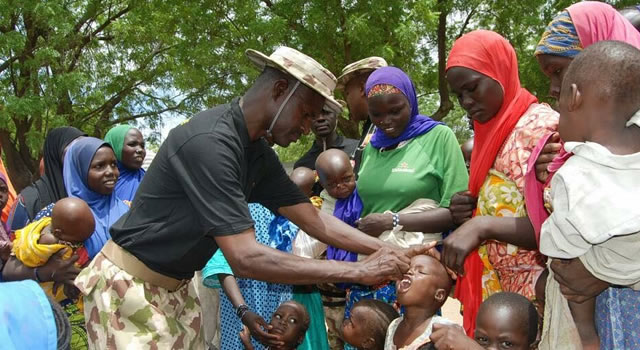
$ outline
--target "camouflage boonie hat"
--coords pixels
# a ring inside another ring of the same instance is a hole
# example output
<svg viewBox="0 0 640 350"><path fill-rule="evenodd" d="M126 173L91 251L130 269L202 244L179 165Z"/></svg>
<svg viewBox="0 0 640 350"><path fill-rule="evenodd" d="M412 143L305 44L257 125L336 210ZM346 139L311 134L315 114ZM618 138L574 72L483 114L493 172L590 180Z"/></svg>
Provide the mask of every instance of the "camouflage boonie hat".
<svg viewBox="0 0 640 350"><path fill-rule="evenodd" d="M269 57L260 52L252 49L245 50L246 55L259 69L263 69L267 65L290 74L302 83L326 98L325 105L337 113L341 113L342 109L341 105L333 98L333 94L336 84L336 78L332 73L312 58L294 49L284 46L277 48Z"/></svg>
<svg viewBox="0 0 640 350"><path fill-rule="evenodd" d="M338 90L343 90L348 82L350 80L356 75L361 73L370 72L375 70L379 68L388 66L386 60L380 57L372 56L352 63L343 68L341 75L338 78L338 82L336 88Z"/></svg>

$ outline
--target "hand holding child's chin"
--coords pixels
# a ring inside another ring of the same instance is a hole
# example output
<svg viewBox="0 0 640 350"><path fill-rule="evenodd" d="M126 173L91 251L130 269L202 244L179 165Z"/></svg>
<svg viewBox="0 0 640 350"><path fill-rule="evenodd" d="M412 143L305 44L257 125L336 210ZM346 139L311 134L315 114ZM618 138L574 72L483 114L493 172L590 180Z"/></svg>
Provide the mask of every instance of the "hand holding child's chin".
<svg viewBox="0 0 640 350"><path fill-rule="evenodd" d="M284 343L280 340L280 336L275 334L270 334L268 331L272 326L267 323L262 317L251 311L249 311L243 316L242 321L243 325L247 328L250 335L263 345L268 346L278 346Z"/></svg>
<svg viewBox="0 0 640 350"><path fill-rule="evenodd" d="M383 247L363 260L357 263L361 268L360 278L355 282L366 285L374 285L394 280L400 280L410 267L411 258L418 255L429 255L439 259L439 254L435 248L437 241L426 244L419 245L408 248L399 248Z"/></svg>
<svg viewBox="0 0 640 350"><path fill-rule="evenodd" d="M384 246L360 262L357 262L359 271L357 283L368 285L374 285L393 280L400 279L405 272L409 269L410 263L410 258L405 250L393 249Z"/></svg>

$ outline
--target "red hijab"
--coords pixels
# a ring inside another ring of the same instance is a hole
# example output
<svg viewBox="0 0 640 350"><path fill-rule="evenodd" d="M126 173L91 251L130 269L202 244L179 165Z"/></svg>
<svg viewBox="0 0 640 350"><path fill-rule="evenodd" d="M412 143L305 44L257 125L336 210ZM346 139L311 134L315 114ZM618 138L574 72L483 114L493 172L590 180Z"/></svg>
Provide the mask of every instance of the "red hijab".
<svg viewBox="0 0 640 350"><path fill-rule="evenodd" d="M536 103L538 99L520 85L517 60L515 51L508 41L496 32L484 30L476 30L464 35L455 42L449 54L446 70L452 67L463 67L474 70L491 78L499 83L503 91L503 103L497 114L490 120L483 124L474 121L474 149L471 162L469 188L473 195L477 196L479 191L495 161L498 152L518 121L532 103Z"/></svg>
<svg viewBox="0 0 640 350"><path fill-rule="evenodd" d="M503 100L501 108L493 118L484 124L474 121L474 150L471 161L469 189L473 195L477 196L486 178L489 171L493 166L499 150L521 117L532 104L538 99L520 85L517 60L515 51L508 41L497 33L485 30L477 30L467 34L456 40L450 52L447 64L447 70L453 67L463 67L474 70L491 78L498 82L502 88L503 94ZM464 267L465 275L458 277L455 295L460 301L463 307L463 320L465 330L469 336L473 336L475 329L475 320L477 312L482 301L482 278L483 264L476 249L466 257Z"/></svg>

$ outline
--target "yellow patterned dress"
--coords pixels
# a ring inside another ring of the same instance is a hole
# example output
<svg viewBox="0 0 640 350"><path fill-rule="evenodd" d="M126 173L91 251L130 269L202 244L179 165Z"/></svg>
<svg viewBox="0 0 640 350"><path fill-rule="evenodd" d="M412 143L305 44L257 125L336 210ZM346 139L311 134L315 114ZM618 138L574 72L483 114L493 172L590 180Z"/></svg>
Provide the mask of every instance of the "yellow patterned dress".
<svg viewBox="0 0 640 350"><path fill-rule="evenodd" d="M527 216L524 198L524 178L527 168L527 163L530 154L540 138L557 129L558 114L545 104L533 104L521 118L499 152L495 162L479 192L476 215L502 217L523 217ZM478 252L483 262L482 290L483 300L495 293L502 291L514 292L523 295L531 300L535 300L535 285L538 278L545 268L545 258L537 250L531 251L507 243L490 240L479 247Z"/></svg>

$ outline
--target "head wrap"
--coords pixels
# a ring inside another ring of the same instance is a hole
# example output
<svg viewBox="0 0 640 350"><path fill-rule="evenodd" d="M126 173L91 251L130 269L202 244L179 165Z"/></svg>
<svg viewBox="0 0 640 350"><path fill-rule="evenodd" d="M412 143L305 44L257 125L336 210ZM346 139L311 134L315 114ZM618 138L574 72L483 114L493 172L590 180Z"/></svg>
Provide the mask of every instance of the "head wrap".
<svg viewBox="0 0 640 350"><path fill-rule="evenodd" d="M145 170L141 168L139 169L129 169L122 164L122 151L126 135L133 127L129 125L118 125L108 131L104 139L113 149L117 159L117 163L120 173L114 193L122 200L132 201L139 185L145 174Z"/></svg>
<svg viewBox="0 0 640 350"><path fill-rule="evenodd" d="M374 134L370 142L373 147L378 148L389 147L421 135L428 132L436 126L443 123L435 121L429 117L419 114L418 107L418 103L414 86L410 78L401 69L394 67L383 67L374 71L369 77L365 85L365 91L367 95L377 85L390 85L396 88L404 94L408 101L411 111L409 122L402 134L395 138L390 138L381 130L377 129Z"/></svg>
<svg viewBox="0 0 640 350"><path fill-rule="evenodd" d="M75 142L68 150L64 160L64 179L65 185L70 196L79 198L87 202L93 213L95 222L95 231L84 243L90 258L95 256L110 237L109 230L110 226L124 214L128 210L128 206L113 193L109 195L102 195L90 189L88 185L88 174L92 160L99 148L104 147L110 147L107 142L91 137L86 137Z"/></svg>
<svg viewBox="0 0 640 350"><path fill-rule="evenodd" d="M24 189L21 193L27 211L30 219L33 219L40 210L50 204L56 202L60 199L67 197L67 192L64 185L63 174L63 156L65 148L73 141L79 137L87 135L75 127L60 127L51 130L47 135L44 144L43 153L45 168L45 173L32 185Z"/></svg>
<svg viewBox="0 0 640 350"><path fill-rule="evenodd" d="M0 343L4 349L42 349L53 350L58 349L58 333L51 303L37 282L30 280L0 283L0 320L3 325L0 329Z"/></svg>
<svg viewBox="0 0 640 350"><path fill-rule="evenodd" d="M575 27L567 10L564 10L551 21L545 30L535 52L535 56L542 54L548 54L565 57L574 57L583 50Z"/></svg>
<svg viewBox="0 0 640 350"><path fill-rule="evenodd" d="M399 89L392 85L386 84L380 84L373 86L369 91L366 98L370 98L376 96L392 94L404 94Z"/></svg>
<svg viewBox="0 0 640 350"><path fill-rule="evenodd" d="M537 48L535 54L548 54L573 58L583 49L596 42L606 40L616 40L625 42L640 49L640 34L629 21L610 5L597 1L583 1L569 7L554 18L547 27Z"/></svg>
<svg viewBox="0 0 640 350"><path fill-rule="evenodd" d="M469 189L473 195L477 197L479 191L495 161L497 155L505 140L511 133L521 117L531 105L538 99L520 85L516 53L508 41L495 32L484 30L477 30L467 34L456 40L449 55L446 70L455 67L464 67L473 70L491 78L501 85L503 92L503 100L501 108L492 119L482 124L474 121L474 150L472 154L470 173ZM456 291L456 296L461 302L465 311L463 317L464 327L468 335L472 335L475 328L475 318L482 300L482 268L483 264L476 250L469 254L465 260L465 274L458 279Z"/></svg>
<svg viewBox="0 0 640 350"><path fill-rule="evenodd" d="M599 1L587 1L574 4L567 9L575 26L582 45L585 48L599 41L610 40L615 40L622 41L640 49L640 34L631 23L627 20L614 8L610 5Z"/></svg>
<svg viewBox="0 0 640 350"><path fill-rule="evenodd" d="M471 163L469 189L476 196L494 162L500 148L519 120L532 103L537 102L537 98L520 85L516 53L508 41L495 32L484 30L477 30L467 34L456 40L451 50L447 64L447 70L453 67L464 67L478 72L491 78L499 83L503 91L503 100L501 108L493 118L487 122L482 124L474 121L474 150Z"/></svg>
<svg viewBox="0 0 640 350"><path fill-rule="evenodd" d="M118 161L122 161L122 151L124 144L125 137L129 130L133 128L132 126L128 125L117 125L109 130L105 136L104 141L110 144L113 150Z"/></svg>
<svg viewBox="0 0 640 350"><path fill-rule="evenodd" d="M12 209L12 207L16 198L16 193L15 191L7 174L6 181L9 190L9 194L7 203L5 207L1 212L0 220L8 224L9 215ZM5 168L1 158L0 159L0 173L8 174ZM1 152L1 146L0 148L0 154Z"/></svg>

